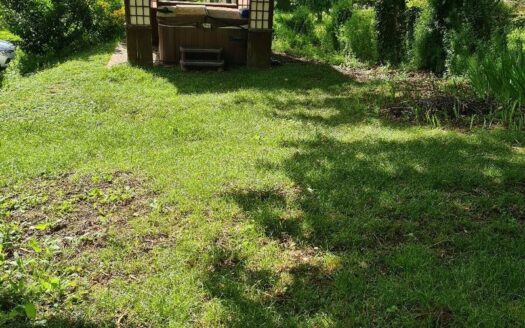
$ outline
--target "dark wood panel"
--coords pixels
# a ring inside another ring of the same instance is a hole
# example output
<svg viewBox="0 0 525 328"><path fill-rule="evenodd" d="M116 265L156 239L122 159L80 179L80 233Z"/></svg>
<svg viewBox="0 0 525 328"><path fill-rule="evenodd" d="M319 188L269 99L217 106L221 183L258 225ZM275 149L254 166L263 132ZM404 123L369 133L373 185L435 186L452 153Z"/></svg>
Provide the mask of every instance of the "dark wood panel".
<svg viewBox="0 0 525 328"><path fill-rule="evenodd" d="M267 68L271 66L272 42L272 31L250 31L248 34L247 57L247 66L257 68Z"/></svg>
<svg viewBox="0 0 525 328"><path fill-rule="evenodd" d="M156 7L152 7L151 10L151 15L152 35L152 42L154 47L157 48L158 48L159 42L158 27L157 14L157 9Z"/></svg>
<svg viewBox="0 0 525 328"><path fill-rule="evenodd" d="M147 27L127 26L127 42L128 60L131 64L144 65L153 65L152 33L151 27Z"/></svg>
<svg viewBox="0 0 525 328"><path fill-rule="evenodd" d="M248 32L246 30L234 28L224 28L210 29L191 27L168 27L159 25L159 48L160 58L163 63L170 64L178 64L180 60L179 47L196 48L223 48L223 57L228 65L246 65L247 43Z"/></svg>

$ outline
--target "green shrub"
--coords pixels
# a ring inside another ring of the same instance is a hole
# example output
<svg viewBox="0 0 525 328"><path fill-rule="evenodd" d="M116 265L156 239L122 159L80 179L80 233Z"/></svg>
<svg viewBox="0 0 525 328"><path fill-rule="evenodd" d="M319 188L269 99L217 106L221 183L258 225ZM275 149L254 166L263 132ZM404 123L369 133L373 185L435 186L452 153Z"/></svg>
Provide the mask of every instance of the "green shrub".
<svg viewBox="0 0 525 328"><path fill-rule="evenodd" d="M434 9L430 7L425 9L424 9L416 24L414 36L414 41L412 54L415 67L419 69L430 70L439 74L445 71L446 52L444 44L444 39L443 32L435 19Z"/></svg>
<svg viewBox="0 0 525 328"><path fill-rule="evenodd" d="M97 0L92 7L94 29L93 30L95 40L109 40L123 33L123 28L125 21L125 10L123 6L123 1L119 0Z"/></svg>
<svg viewBox="0 0 525 328"><path fill-rule="evenodd" d="M122 4L116 0L28 0L24 1L14 0L0 0L0 5L4 7L4 18L9 30L21 38L21 45L24 50L32 53L41 54L62 49L100 41L113 37L122 30L123 17Z"/></svg>
<svg viewBox="0 0 525 328"><path fill-rule="evenodd" d="M487 51L475 57L470 64L468 75L473 85L478 92L484 96L494 97L502 103L517 102L524 105L525 97L525 51L521 48L516 48L503 51Z"/></svg>
<svg viewBox="0 0 525 328"><path fill-rule="evenodd" d="M292 2L289 0L276 0L275 3L275 9L280 11L287 12L291 11L293 8Z"/></svg>
<svg viewBox="0 0 525 328"><path fill-rule="evenodd" d="M332 48L336 51L341 51L344 47L341 39L342 28L351 17L353 10L353 4L351 0L343 0L335 3L330 12L330 21L326 25L327 37L329 38L329 42L332 44Z"/></svg>
<svg viewBox="0 0 525 328"><path fill-rule="evenodd" d="M506 36L508 28L510 25L510 12L508 8L496 0L478 0L476 1L464 1L461 11L461 16L458 22L459 25L454 27L449 33L447 41L448 52L447 65L448 70L454 74L464 74L468 69L468 58L477 53L489 45L496 51L505 49L506 45Z"/></svg>
<svg viewBox="0 0 525 328"><path fill-rule="evenodd" d="M443 73L447 68L453 73L462 73L468 68L468 59L492 40L500 40L505 34L510 21L510 11L500 0L471 0L455 1L429 0L429 6L424 11L416 25L413 53L416 67L422 69L429 69L437 73Z"/></svg>
<svg viewBox="0 0 525 328"><path fill-rule="evenodd" d="M343 37L346 44L346 49L350 51L360 61L368 63L376 63L378 59L377 40L377 36L375 28L376 24L375 19L375 12L371 9L364 9L362 10L356 10L346 24L345 23Z"/></svg>
<svg viewBox="0 0 525 328"><path fill-rule="evenodd" d="M354 9L353 6L353 2L350 0L344 0L340 1L337 1L333 6L330 13L333 18L334 25L338 28L344 26L347 21L351 18Z"/></svg>
<svg viewBox="0 0 525 328"><path fill-rule="evenodd" d="M465 25L459 30L450 32L446 35L445 42L447 53L445 62L448 72L452 74L462 74L468 69L470 57L473 55L478 47L479 42L476 38L476 34L469 25Z"/></svg>
<svg viewBox="0 0 525 328"><path fill-rule="evenodd" d="M517 126L523 129L525 122L525 113L523 109L525 102L525 52L521 46L520 48L508 49L503 51L499 50L489 50L480 54L471 60L468 72L468 76L474 88L481 96L493 98L503 105L501 114L506 124L513 126Z"/></svg>
<svg viewBox="0 0 525 328"><path fill-rule="evenodd" d="M418 7L410 7L407 11L407 23L406 34L407 32L406 41L406 46L408 51L411 52L414 46L415 36L415 31L417 22L422 12L422 8Z"/></svg>
<svg viewBox="0 0 525 328"><path fill-rule="evenodd" d="M299 7L289 14L281 14L276 17L276 29L275 34L280 43L285 43L287 48L294 49L292 50L302 52L311 47L320 45L320 41L315 32L316 26L314 18L308 8L303 6L304 7Z"/></svg>
<svg viewBox="0 0 525 328"><path fill-rule="evenodd" d="M393 65L398 65L403 61L405 52L406 11L407 9L405 0L378 0L376 7L377 20L378 42L379 55L380 59L383 63L389 63Z"/></svg>
<svg viewBox="0 0 525 328"><path fill-rule="evenodd" d="M281 21L284 26L289 30L294 33L304 34L308 35L313 33L315 26L315 24L312 18L310 11L307 7L301 6L296 9L292 14L293 15L286 17L284 15Z"/></svg>
<svg viewBox="0 0 525 328"><path fill-rule="evenodd" d="M525 49L525 28L516 28L511 31L508 35L507 44L508 42L508 47L512 49L520 48Z"/></svg>
<svg viewBox="0 0 525 328"><path fill-rule="evenodd" d="M333 3L332 4L332 0L296 0L295 3L298 7L303 7L309 9L309 11L315 15L318 21L322 20L323 13L327 12L331 7Z"/></svg>

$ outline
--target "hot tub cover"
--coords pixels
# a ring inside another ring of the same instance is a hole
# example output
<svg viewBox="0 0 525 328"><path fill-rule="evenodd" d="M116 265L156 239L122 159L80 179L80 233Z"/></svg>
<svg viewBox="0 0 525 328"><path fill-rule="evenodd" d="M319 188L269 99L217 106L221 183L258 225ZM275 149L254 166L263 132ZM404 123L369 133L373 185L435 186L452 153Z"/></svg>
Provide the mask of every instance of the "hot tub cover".
<svg viewBox="0 0 525 328"><path fill-rule="evenodd" d="M178 5L174 6L170 6L160 7L157 14L159 22L159 24L166 26L198 26L204 23L210 23L216 27L239 26L244 26L248 24L248 19L242 17L238 9L200 5Z"/></svg>

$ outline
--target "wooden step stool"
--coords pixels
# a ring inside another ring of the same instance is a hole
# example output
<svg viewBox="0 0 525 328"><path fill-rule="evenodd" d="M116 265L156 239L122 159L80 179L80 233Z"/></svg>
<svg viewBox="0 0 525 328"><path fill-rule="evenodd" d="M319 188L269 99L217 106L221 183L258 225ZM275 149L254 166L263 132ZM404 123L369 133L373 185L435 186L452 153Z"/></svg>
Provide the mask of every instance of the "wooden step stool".
<svg viewBox="0 0 525 328"><path fill-rule="evenodd" d="M220 72L224 71L225 62L222 58L223 49L202 49L192 48L180 47L181 58L180 63L182 71L187 71L189 67L205 67L216 68ZM206 58L210 56L210 59L199 59L202 58Z"/></svg>

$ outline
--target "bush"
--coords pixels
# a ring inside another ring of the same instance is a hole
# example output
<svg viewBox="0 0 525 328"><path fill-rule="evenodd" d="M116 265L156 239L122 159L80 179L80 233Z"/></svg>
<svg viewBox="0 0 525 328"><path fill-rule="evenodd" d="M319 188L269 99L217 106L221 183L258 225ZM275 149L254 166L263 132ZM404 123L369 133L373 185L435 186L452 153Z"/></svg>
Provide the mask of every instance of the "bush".
<svg viewBox="0 0 525 328"><path fill-rule="evenodd" d="M415 67L419 69L430 70L439 74L445 71L446 52L444 44L444 40L443 33L435 18L434 8L426 8L417 21L415 29L413 49L412 53Z"/></svg>
<svg viewBox="0 0 525 328"><path fill-rule="evenodd" d="M502 119L507 125L521 128L525 128L525 112L523 109L525 102L525 52L522 47L502 51L500 50L496 51L492 50L486 51L472 59L468 71L468 76L474 88L482 97L493 98L503 105L501 113Z"/></svg>
<svg viewBox="0 0 525 328"><path fill-rule="evenodd" d="M447 65L448 70L454 74L464 74L468 69L468 58L477 53L489 44L495 50L505 51L506 43L506 36L510 22L510 11L505 5L501 5L499 1L495 0L479 0L475 1L465 1L461 10L461 15L458 21L459 25L454 27L449 33L447 41L448 52Z"/></svg>
<svg viewBox="0 0 525 328"><path fill-rule="evenodd" d="M475 54L480 49L492 40L502 39L510 22L510 13L507 7L498 0L473 0L453 1L429 0L429 6L424 11L416 25L414 48L414 62L419 69L429 69L437 73L442 73L448 68L453 73L462 73L468 68L468 58Z"/></svg>
<svg viewBox="0 0 525 328"><path fill-rule="evenodd" d="M493 97L502 103L512 103L517 102L521 104L525 104L525 51L521 48L516 48L503 51L487 51L479 55L471 61L468 74L473 86L482 95L488 97Z"/></svg>
<svg viewBox="0 0 525 328"><path fill-rule="evenodd" d="M331 10L331 15L333 18L334 27L335 25L338 29L345 25L346 22L351 18L353 11L353 4L351 0L343 0L335 3Z"/></svg>
<svg viewBox="0 0 525 328"><path fill-rule="evenodd" d="M290 0L276 0L275 3L275 9L284 12L290 12L293 8L292 4Z"/></svg>
<svg viewBox="0 0 525 328"><path fill-rule="evenodd" d="M520 48L525 49L525 28L516 28L509 33L508 38L508 47L512 49L515 49Z"/></svg>
<svg viewBox="0 0 525 328"><path fill-rule="evenodd" d="M352 53L359 61L370 63L376 63L378 59L377 40L375 17L375 12L371 9L364 9L362 10L356 10L345 25L343 35L347 50L352 52Z"/></svg>
<svg viewBox="0 0 525 328"><path fill-rule="evenodd" d="M332 0L296 0L295 2L299 7L303 7L309 9L310 12L315 14L318 21L322 20L323 13L328 11L331 8L332 4Z"/></svg>
<svg viewBox="0 0 525 328"><path fill-rule="evenodd" d="M42 54L53 51L57 51L66 47L73 47L105 40L113 37L122 30L123 17L122 6L118 0L28 0L24 1L14 0L0 0L0 4L4 9L4 18L9 30L21 38L21 47L29 53Z"/></svg>
<svg viewBox="0 0 525 328"><path fill-rule="evenodd" d="M406 34L407 32L406 41L406 45L408 52L411 52L414 46L416 25L420 16L421 16L422 8L418 7L411 7L407 10L407 14L406 20L407 18L407 23Z"/></svg>
<svg viewBox="0 0 525 328"><path fill-rule="evenodd" d="M299 7L291 13L287 14L279 14L276 18L276 30L275 32L277 40L276 44L278 49L280 46L286 50L291 50L293 53L303 55L306 53L310 52L310 50L319 46L321 42L315 32L316 30L316 26L314 18L311 14L309 9L305 7Z"/></svg>
<svg viewBox="0 0 525 328"><path fill-rule="evenodd" d="M100 41L109 40L122 34L125 21L125 10L123 6L123 2L120 0L97 0L95 4L92 6L93 20L93 27L94 39Z"/></svg>
<svg viewBox="0 0 525 328"><path fill-rule="evenodd" d="M335 3L330 12L330 19L326 25L327 38L331 45L334 51L341 51L344 47L343 43L341 39L342 28L349 19L351 18L353 10L353 5L352 1L348 0L344 0Z"/></svg>

